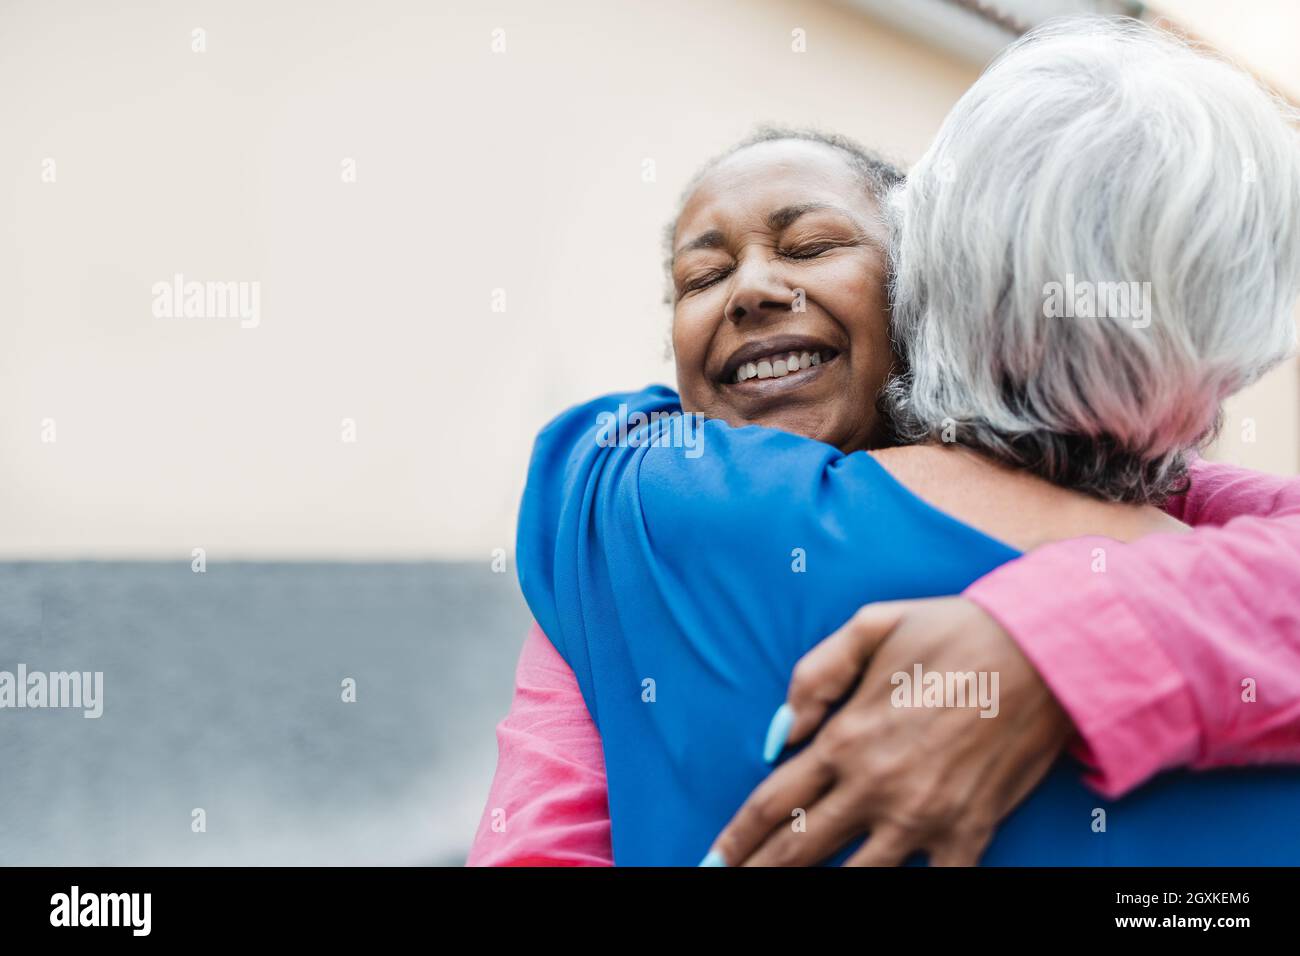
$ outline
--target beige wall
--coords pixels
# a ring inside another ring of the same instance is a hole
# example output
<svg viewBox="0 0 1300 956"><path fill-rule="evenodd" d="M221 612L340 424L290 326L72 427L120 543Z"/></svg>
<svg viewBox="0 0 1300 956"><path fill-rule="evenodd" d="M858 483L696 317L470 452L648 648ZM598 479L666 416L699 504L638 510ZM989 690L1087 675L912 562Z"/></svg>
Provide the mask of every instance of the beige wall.
<svg viewBox="0 0 1300 956"><path fill-rule="evenodd" d="M493 547L509 547L531 435L550 414L596 392L670 380L658 239L681 187L698 164L763 120L819 125L847 133L907 160L916 157L974 71L839 6L789 2L502 3L448 7L410 0L350 6L312 3L134 4L123 14L86 2L9 4L0 15L3 230L0 235L0 451L6 466L0 501L0 556L184 556L202 546L213 560L232 556L486 557ZM242 329L237 319L163 319L152 315L152 285L179 272L192 279L261 282L261 325ZM1294 370L1247 400L1260 439L1233 456L1291 472L1297 467ZM806 30L807 53L791 52L793 29ZM343 159L356 159L357 182L341 182ZM193 28L206 30L206 53L191 52ZM491 53L492 29L505 29L506 52ZM342 419L356 420L356 442L341 441ZM506 290L506 312L492 312L492 290ZM55 160L56 182L42 182L46 158ZM654 160L655 182L643 182L644 160Z"/></svg>
<svg viewBox="0 0 1300 956"><path fill-rule="evenodd" d="M1296 41L1300 34L1300 5L1294 0L1250 0L1247 4L1210 0L1146 0L1148 19L1172 25L1177 30L1209 43L1218 51L1256 74L1293 101L1300 101L1300 58L1296 54Z"/></svg>
<svg viewBox="0 0 1300 956"><path fill-rule="evenodd" d="M1294 0L1253 0L1247 5L1211 0L1153 0L1147 4L1153 20L1171 19L1175 28L1214 46L1219 52L1248 69L1294 103L1300 103L1300 56L1296 56L1296 41L1300 34L1300 5ZM1300 361L1293 361L1227 403L1223 431L1210 456L1281 474L1300 473Z"/></svg>
<svg viewBox="0 0 1300 956"><path fill-rule="evenodd" d="M1300 474L1300 364L1293 360L1229 401L1225 407L1224 424L1218 440L1208 453L1209 457L1279 474Z"/></svg>

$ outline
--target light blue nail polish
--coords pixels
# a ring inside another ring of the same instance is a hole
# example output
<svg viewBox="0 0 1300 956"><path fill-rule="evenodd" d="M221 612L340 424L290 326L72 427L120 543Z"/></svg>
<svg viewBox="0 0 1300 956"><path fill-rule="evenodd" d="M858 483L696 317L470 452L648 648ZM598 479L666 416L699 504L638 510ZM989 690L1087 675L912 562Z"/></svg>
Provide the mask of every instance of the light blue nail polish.
<svg viewBox="0 0 1300 956"><path fill-rule="evenodd" d="M726 867L727 865L721 853L714 849L711 849L701 862L697 865L700 867Z"/></svg>
<svg viewBox="0 0 1300 956"><path fill-rule="evenodd" d="M763 757L766 762L771 764L779 757L785 746L794 722L794 712L788 704L782 704L775 713L769 725L764 746Z"/></svg>

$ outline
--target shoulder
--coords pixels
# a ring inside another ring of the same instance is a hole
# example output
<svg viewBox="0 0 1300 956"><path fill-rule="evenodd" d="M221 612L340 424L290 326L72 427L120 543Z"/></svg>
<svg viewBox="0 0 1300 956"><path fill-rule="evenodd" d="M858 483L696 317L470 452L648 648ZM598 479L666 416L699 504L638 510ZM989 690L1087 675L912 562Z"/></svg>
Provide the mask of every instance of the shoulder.
<svg viewBox="0 0 1300 956"><path fill-rule="evenodd" d="M611 421L635 422L654 413L667 413L680 412L680 401L676 392L664 385L651 385L637 391L609 393L571 407L553 418L541 430L540 435L544 436L559 431L569 431L575 427L595 429L608 427Z"/></svg>
<svg viewBox="0 0 1300 956"><path fill-rule="evenodd" d="M1022 551L1056 540L1089 535L1102 535L1126 542L1151 533L1189 530L1184 525L1154 507L1104 501L1052 483L1027 471L1013 468L957 445L921 445L881 450L872 454L900 484L932 507Z"/></svg>

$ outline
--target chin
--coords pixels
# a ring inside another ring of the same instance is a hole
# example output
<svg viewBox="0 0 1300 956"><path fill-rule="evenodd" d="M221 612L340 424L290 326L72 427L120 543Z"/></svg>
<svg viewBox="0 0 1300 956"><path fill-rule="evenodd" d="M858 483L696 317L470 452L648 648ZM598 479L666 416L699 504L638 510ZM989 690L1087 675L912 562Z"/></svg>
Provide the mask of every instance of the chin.
<svg viewBox="0 0 1300 956"><path fill-rule="evenodd" d="M833 417L822 410L802 408L802 409L777 410L757 417L752 423L832 444L837 444L837 438L842 436L841 430L827 422Z"/></svg>

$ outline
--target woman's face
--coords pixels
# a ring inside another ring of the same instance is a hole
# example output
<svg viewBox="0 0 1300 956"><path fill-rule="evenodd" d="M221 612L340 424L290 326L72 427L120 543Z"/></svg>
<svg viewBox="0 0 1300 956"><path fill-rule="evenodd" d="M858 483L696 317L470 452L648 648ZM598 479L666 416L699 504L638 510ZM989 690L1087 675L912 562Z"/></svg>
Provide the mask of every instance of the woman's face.
<svg viewBox="0 0 1300 956"><path fill-rule="evenodd" d="M750 146L723 160L707 174L689 198L678 220L673 244L672 277L675 293L673 340L682 408L736 425L759 424L811 437L850 451L880 444L875 401L891 365L885 285L885 230L876 207L857 174L835 149L813 142L784 140Z"/></svg>

